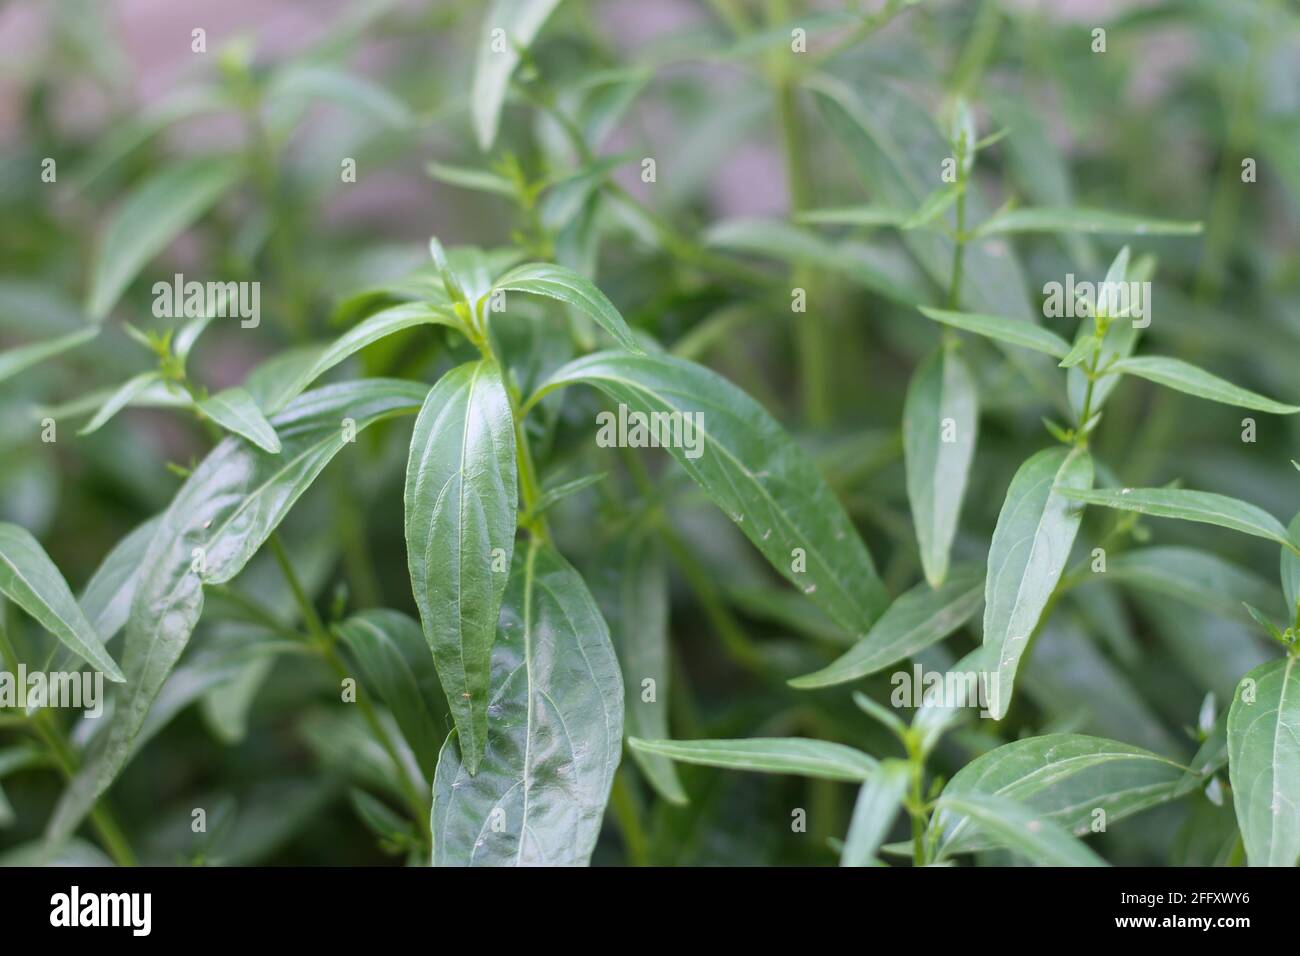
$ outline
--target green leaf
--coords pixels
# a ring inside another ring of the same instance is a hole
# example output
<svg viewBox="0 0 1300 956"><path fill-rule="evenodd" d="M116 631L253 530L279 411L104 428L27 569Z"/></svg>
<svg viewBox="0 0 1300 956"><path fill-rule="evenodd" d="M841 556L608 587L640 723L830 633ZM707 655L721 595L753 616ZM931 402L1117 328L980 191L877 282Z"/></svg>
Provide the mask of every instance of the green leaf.
<svg viewBox="0 0 1300 956"><path fill-rule="evenodd" d="M1013 345L1031 349L1051 355L1058 359L1064 359L1071 351L1070 343L1054 333L1026 322L996 316L936 309L923 306L919 310L929 318L940 323Z"/></svg>
<svg viewBox="0 0 1300 956"><path fill-rule="evenodd" d="M866 637L828 667L811 674L789 681L791 686L802 689L823 687L846 683L888 667L943 639L960 627L975 613L983 599L984 585L984 568L976 563L956 566L945 583L935 590L924 582L898 598L879 619Z"/></svg>
<svg viewBox="0 0 1300 956"><path fill-rule="evenodd" d="M0 521L0 592L28 614L80 658L116 682L126 679L75 600L64 579L37 540L25 528Z"/></svg>
<svg viewBox="0 0 1300 956"><path fill-rule="evenodd" d="M1228 715L1229 774L1236 813L1249 865L1294 867L1300 857L1300 735L1300 672L1295 655L1254 668L1239 684Z"/></svg>
<svg viewBox="0 0 1300 956"><path fill-rule="evenodd" d="M671 668L669 658L668 623L668 579L661 548L655 539L642 535L617 541L600 553L592 581L595 594L609 628L621 667L625 694L625 730L628 735L652 739L667 738ZM655 791L671 804L684 805L688 800L671 760L634 749L631 756ZM652 681L652 699L646 700L646 680Z"/></svg>
<svg viewBox="0 0 1300 956"><path fill-rule="evenodd" d="M334 626L335 630L361 669L363 692L372 691L388 706L427 779L432 781L443 735L429 702L436 697L437 679L419 623L401 612L385 609L367 609Z"/></svg>
<svg viewBox="0 0 1300 956"><path fill-rule="evenodd" d="M1188 363L1176 359L1156 356L1119 359L1108 367L1106 374L1127 374L1136 376L1197 397L1216 402L1276 414L1292 414L1300 411L1300 406L1284 404L1237 386Z"/></svg>
<svg viewBox="0 0 1300 956"><path fill-rule="evenodd" d="M1091 357L1094 350L1099 348L1100 341L1095 335L1085 334L1076 339L1068 354L1059 362L1059 367L1066 368L1073 368Z"/></svg>
<svg viewBox="0 0 1300 956"><path fill-rule="evenodd" d="M1057 448L1040 451L1023 463L1011 481L991 542L986 583L983 642L996 669L988 690L989 709L994 719L1003 719L1010 705L1016 672L1023 654L1065 566L1084 511L1071 505L1064 495L1067 490L1092 486L1094 462L1085 450Z"/></svg>
<svg viewBox="0 0 1300 956"><path fill-rule="evenodd" d="M606 352L583 357L557 369L528 402L530 406L555 389L581 381L595 386L632 411L647 415L668 413L683 428L667 450L773 565L837 623L854 634L863 636L889 601L870 556L845 511L808 458L758 403L714 372L690 362L663 355L635 355ZM794 571L795 549L802 549L807 570ZM614 433L616 421L603 426Z"/></svg>
<svg viewBox="0 0 1300 956"><path fill-rule="evenodd" d="M1228 617L1241 617L1243 602L1270 607L1275 601L1274 588L1260 577L1210 553L1191 548L1172 546L1160 546L1137 549L1110 556L1104 577L1121 583L1176 598L1198 608ZM1284 560L1291 552L1283 550Z"/></svg>
<svg viewBox="0 0 1300 956"><path fill-rule="evenodd" d="M99 328L95 326L7 350L0 354L0 382L5 380L28 368L93 340L99 334Z"/></svg>
<svg viewBox="0 0 1300 956"><path fill-rule="evenodd" d="M475 191L493 193L513 200L517 193L516 185L504 177L489 171L465 167L455 166L434 162L426 164L426 170L433 178L448 184Z"/></svg>
<svg viewBox="0 0 1300 956"><path fill-rule="evenodd" d="M96 632L104 641L108 641L125 625L129 615L132 599L145 555L161 520L161 516L155 516L137 527L119 541L99 565L77 601Z"/></svg>
<svg viewBox="0 0 1300 956"><path fill-rule="evenodd" d="M634 751L660 755L684 763L728 769L780 774L789 774L825 780L859 782L869 780L877 768L877 761L865 753L844 745L815 739L795 738L756 738L729 740L705 740L685 741L663 740L652 741L630 738L629 743Z"/></svg>
<svg viewBox="0 0 1300 956"><path fill-rule="evenodd" d="M711 227L705 235L705 241L712 246L771 258L833 273L903 305L914 305L932 299L932 294L924 278L912 268L906 259L887 258L880 249L866 244L847 241L828 241L815 232L778 220L751 218L726 220Z"/></svg>
<svg viewBox="0 0 1300 956"><path fill-rule="evenodd" d="M878 851L902 805L910 779L910 768L906 762L891 759L883 761L869 779L860 789L841 856L840 865L846 867L857 867L874 865Z"/></svg>
<svg viewBox="0 0 1300 956"><path fill-rule="evenodd" d="M621 315L604 294L591 282L569 268L548 263L532 263L519 266L499 278L492 286L493 290L517 291L556 299L578 309L592 319L614 338L620 346L632 352L640 353L644 351Z"/></svg>
<svg viewBox="0 0 1300 956"><path fill-rule="evenodd" d="M488 736L488 703L493 642L517 527L517 496L514 428L509 398L498 366L487 359L464 364L446 375L428 393L412 434L404 497L408 570L424 632L459 733L459 742L468 773L475 774Z"/></svg>
<svg viewBox="0 0 1300 956"><path fill-rule="evenodd" d="M1288 622L1300 621L1300 557L1292 550L1284 548L1281 553L1281 565L1280 569L1282 584L1286 605L1286 618ZM1288 527L1288 536L1294 544L1300 545L1300 513L1296 514Z"/></svg>
<svg viewBox="0 0 1300 956"><path fill-rule="evenodd" d="M66 790L47 828L46 843L55 847L67 839L130 759L153 704L189 640L203 608L202 585L224 583L238 574L332 458L349 443L341 422L351 417L357 432L384 418L416 411L428 390L422 384L386 379L370 379L323 387L301 396L271 421L282 441L281 455L271 455L240 439L228 438L219 443L191 474L163 515L143 560L127 626L123 668L128 683L110 724L96 736L92 754Z"/></svg>
<svg viewBox="0 0 1300 956"><path fill-rule="evenodd" d="M1088 833L1097 822L1097 810L1104 812L1104 826L1174 798L1186 769L1174 761L1128 743L1077 734L1050 734L1013 741L980 755L957 772L942 791L945 798L977 793L1013 799L1043 818L1079 836ZM977 850L987 846L968 821L937 815L932 825L943 832L938 851L940 856Z"/></svg>
<svg viewBox="0 0 1300 956"><path fill-rule="evenodd" d="M87 424L78 431L79 436L89 434L97 430L125 407L131 404L135 399L153 386L163 382L163 376L157 371L148 371L132 377L116 389L98 409Z"/></svg>
<svg viewBox="0 0 1300 956"><path fill-rule="evenodd" d="M877 226L898 226L908 219L909 214L903 211L875 205L857 205L853 206L810 210L796 214L795 221L804 224L849 225L872 227Z"/></svg>
<svg viewBox="0 0 1300 956"><path fill-rule="evenodd" d="M257 406L250 394L242 388L230 388L196 402L197 409L225 429L248 440L268 453L277 454L282 450L280 440Z"/></svg>
<svg viewBox="0 0 1300 956"><path fill-rule="evenodd" d="M242 170L242 160L227 155L186 160L159 172L131 193L116 211L102 234L96 259L87 310L92 320L103 321L140 270L182 232L206 213L237 181Z"/></svg>
<svg viewBox="0 0 1300 956"><path fill-rule="evenodd" d="M918 228L928 225L942 214L955 203L960 193L956 185L948 185L935 190L928 195L917 210L900 224L900 229L909 230Z"/></svg>
<svg viewBox="0 0 1300 956"><path fill-rule="evenodd" d="M268 100L324 100L336 103L362 114L371 116L392 127L402 128L412 126L414 119L411 110L398 98L384 88L361 76L337 68L316 63L295 63L279 71L267 85L266 96Z"/></svg>
<svg viewBox="0 0 1300 956"><path fill-rule="evenodd" d="M1088 490L1081 488L1063 488L1060 493L1072 500L1155 516L1212 524L1271 540L1293 550L1297 547L1290 542L1285 528L1270 514L1251 504L1220 494L1190 490L1165 488L1136 488Z"/></svg>
<svg viewBox="0 0 1300 956"><path fill-rule="evenodd" d="M969 819L988 838L1039 865L1076 867L1081 866L1106 866L1106 862L1059 825L1039 816L1022 804L1004 797L975 792L941 796L936 805L940 810L953 813Z"/></svg>
<svg viewBox="0 0 1300 956"><path fill-rule="evenodd" d="M1081 208L1038 208L1011 209L993 216L978 228L977 235L1008 233L1074 233L1152 235L1197 235L1203 230L1201 222L1165 220L1142 216Z"/></svg>
<svg viewBox="0 0 1300 956"><path fill-rule="evenodd" d="M560 555L535 539L515 556L493 653L491 709L493 716L486 752L476 775L469 775L449 737L440 757L433 792L433 861L435 865L586 865L595 845L621 753L623 721L623 686L609 634L597 607L580 576Z"/></svg>
<svg viewBox="0 0 1300 956"><path fill-rule="evenodd" d="M972 377L956 349L941 347L916 370L908 387L903 414L903 448L909 498L925 577L934 588L942 584L948 571L950 551L955 536L976 441L978 422L978 397Z"/></svg>
<svg viewBox="0 0 1300 956"><path fill-rule="evenodd" d="M471 96L471 113L477 142L484 152L490 150L495 140L511 77L520 61L520 51L527 50L549 17L559 4L561 0L495 0L483 22L476 53Z"/></svg>
<svg viewBox="0 0 1300 956"><path fill-rule="evenodd" d="M441 325L461 329L459 321L449 309L424 303L404 303L381 311L363 320L328 345L279 355L254 372L246 386L266 414L277 412L323 374L360 350L392 334L420 325ZM264 369L271 374L265 374L265 387L254 385L253 376L260 376Z"/></svg>

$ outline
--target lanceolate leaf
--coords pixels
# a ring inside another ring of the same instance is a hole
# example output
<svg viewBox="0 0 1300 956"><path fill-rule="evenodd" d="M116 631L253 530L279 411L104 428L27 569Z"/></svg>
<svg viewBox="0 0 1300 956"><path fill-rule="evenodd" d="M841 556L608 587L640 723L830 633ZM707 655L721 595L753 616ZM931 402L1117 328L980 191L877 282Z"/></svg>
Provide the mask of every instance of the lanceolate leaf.
<svg viewBox="0 0 1300 956"><path fill-rule="evenodd" d="M1294 655L1256 667L1239 684L1228 715L1229 771L1235 809L1249 864L1253 866L1295 866L1300 858L1300 730L1300 668Z"/></svg>
<svg viewBox="0 0 1300 956"><path fill-rule="evenodd" d="M1040 451L1025 462L1012 479L992 538L985 590L984 645L989 649L991 666L997 668L988 688L989 708L995 720L1004 717L1010 704L1015 677L1021 657L1067 562L1083 511L1064 497L1064 489L1090 488L1093 480L1093 463L1086 450L1057 448Z"/></svg>
<svg viewBox="0 0 1300 956"><path fill-rule="evenodd" d="M47 829L47 844L56 846L69 836L127 763L153 703L188 642L203 608L202 585L224 583L238 574L328 462L349 443L343 419L352 419L358 432L379 419L415 411L427 391L421 384L383 379L371 379L328 386L302 396L271 421L282 441L281 455L271 455L240 439L229 438L219 443L190 476L166 510L143 560L127 626L123 670L128 681L111 723L96 737L92 755L67 789Z"/></svg>
<svg viewBox="0 0 1300 956"><path fill-rule="evenodd" d="M496 280L492 288L499 290L515 291L552 298L577 308L592 319L614 338L619 345L630 351L639 353L644 351L620 314L604 294L590 281L568 268L547 263L530 263L515 268Z"/></svg>
<svg viewBox="0 0 1300 956"><path fill-rule="evenodd" d="M1260 577L1208 552L1186 547L1160 546L1137 549L1110 556L1104 577L1135 587L1175 597L1193 606L1228 617L1244 616L1243 602L1264 608L1276 606L1275 587ZM1289 551L1283 550L1283 560L1295 557Z"/></svg>
<svg viewBox="0 0 1300 956"><path fill-rule="evenodd" d="M284 353L271 361L285 361L285 366L279 369L265 388L259 387L255 392L251 381L248 387L266 414L272 414L278 411L324 373L367 346L389 335L418 325L440 325L459 327L459 321L450 309L424 303L404 303L384 310L367 318L327 345L311 351ZM252 373L258 376L260 369Z"/></svg>
<svg viewBox="0 0 1300 956"><path fill-rule="evenodd" d="M1134 375L1190 395L1225 404L1276 414L1292 414L1300 411L1300 406L1281 403L1235 385L1181 360L1157 356L1143 356L1120 359L1109 366L1107 374L1125 374Z"/></svg>
<svg viewBox="0 0 1300 956"><path fill-rule="evenodd" d="M277 455L281 449L281 443L274 430L267 421L249 393L241 388L230 388L201 400L197 404L198 410L227 430L250 441L263 450Z"/></svg>
<svg viewBox="0 0 1300 956"><path fill-rule="evenodd" d="M969 371L955 348L941 347L917 369L908 388L903 415L903 443L908 495L916 530L922 564L927 581L935 588L942 584L947 574L951 547L955 536L976 439L978 416L977 393Z"/></svg>
<svg viewBox="0 0 1300 956"><path fill-rule="evenodd" d="M827 780L858 782L868 780L878 767L875 759L853 748L823 740L792 738L756 738L732 740L652 741L630 738L629 743L634 750L661 755L681 762L728 769L803 776Z"/></svg>
<svg viewBox="0 0 1300 956"><path fill-rule="evenodd" d="M487 359L464 364L446 375L428 394L413 431L404 492L408 570L425 634L455 721L464 764L471 775L476 772L487 738L491 651L518 523L514 428L509 399L499 368Z"/></svg>
<svg viewBox="0 0 1300 956"><path fill-rule="evenodd" d="M984 569L982 565L968 564L955 567L945 583L935 590L923 582L900 597L883 614L866 637L828 667L790 682L792 686L799 688L825 687L849 682L887 667L946 637L963 624L975 613L984 597Z"/></svg>
<svg viewBox="0 0 1300 956"><path fill-rule="evenodd" d="M98 409L87 424L77 433L82 435L94 432L140 395L155 385L160 385L163 381L161 374L156 371L148 371L132 377L116 389Z"/></svg>
<svg viewBox="0 0 1300 956"><path fill-rule="evenodd" d="M887 834L902 805L909 781L910 771L908 764L897 760L886 760L880 764L869 780L861 786L840 860L840 866L858 867L872 865L875 861L877 851Z"/></svg>
<svg viewBox="0 0 1300 956"><path fill-rule="evenodd" d="M477 141L483 151L489 151L495 140L511 77L520 60L519 51L528 48L561 0L495 0L484 20L478 41L471 95L471 112Z"/></svg>
<svg viewBox="0 0 1300 956"><path fill-rule="evenodd" d="M1195 235L1201 232L1201 222L1164 220L1149 217L1082 208L1020 208L997 214L979 227L978 234L1043 232L1062 233L1074 232L1143 235Z"/></svg>
<svg viewBox="0 0 1300 956"><path fill-rule="evenodd" d="M981 793L1010 798L1075 834L1086 834L1100 822L1103 826L1173 798L1186 769L1176 762L1130 744L1078 734L1051 734L1015 741L978 756L955 774L944 789L944 797ZM940 854L966 852L989 845L987 840L980 839L968 822L938 816L935 824L944 830L939 847Z"/></svg>
<svg viewBox="0 0 1300 956"><path fill-rule="evenodd" d="M268 84L266 95L269 100L280 98L303 100L323 99L373 117L388 125L400 128L411 124L413 119L410 109L389 91L356 74L318 64L294 64L278 72Z"/></svg>
<svg viewBox="0 0 1300 956"><path fill-rule="evenodd" d="M46 339L0 352L0 381L7 379L30 367L93 340L99 333L99 327L92 327L67 334Z"/></svg>
<svg viewBox="0 0 1300 956"><path fill-rule="evenodd" d="M592 384L629 409L644 415L665 415L682 428L667 450L777 569L835 621L855 635L864 635L888 601L870 556L844 510L810 461L760 405L733 385L700 365L663 355L635 355L606 352L585 356L558 369L529 400L531 405L551 391L577 382Z"/></svg>
<svg viewBox="0 0 1300 956"><path fill-rule="evenodd" d="M1058 335L1040 327L1021 321L996 316L936 309L922 306L920 311L934 321L1010 344L1049 354L1058 359L1064 359L1070 351L1071 345Z"/></svg>
<svg viewBox="0 0 1300 956"><path fill-rule="evenodd" d="M127 621L137 581L142 571L142 563L162 516L156 516L140 525L119 541L97 568L77 601L98 635L105 641L110 640Z"/></svg>
<svg viewBox="0 0 1300 956"><path fill-rule="evenodd" d="M242 168L242 160L236 157L220 156L187 160L160 172L132 193L115 213L104 232L99 246L87 309L92 320L99 321L106 317L127 287L143 267L178 235L210 209L237 180Z"/></svg>
<svg viewBox="0 0 1300 956"><path fill-rule="evenodd" d="M402 613L386 609L367 609L336 625L336 631L361 669L363 692L370 691L378 695L388 706L427 779L433 779L443 734L431 708L437 697L437 679L419 623Z"/></svg>
<svg viewBox="0 0 1300 956"><path fill-rule="evenodd" d="M1294 622L1300 619L1300 557L1294 551L1284 548L1281 553L1281 579L1286 606L1285 611L1285 622ZM1300 546L1300 512L1292 520L1288 528L1288 536L1293 543Z"/></svg>
<svg viewBox="0 0 1300 956"><path fill-rule="evenodd" d="M660 547L654 538L639 536L608 547L598 555L598 567L592 580L596 596L609 627L621 666L625 695L625 725L628 735L652 739L667 738L671 665L669 659L668 626L668 577ZM671 759L632 749L633 758L655 790L670 803L683 804L688 801Z"/></svg>
<svg viewBox="0 0 1300 956"><path fill-rule="evenodd" d="M1090 849L1057 824L1039 816L1020 803L1005 797L976 792L950 796L945 793L937 803L938 808L966 818L988 838L1039 865L1060 866L1103 866L1108 865Z"/></svg>
<svg viewBox="0 0 1300 956"><path fill-rule="evenodd" d="M0 593L12 601L79 657L114 681L124 681L123 673L111 657L74 598L62 576L39 543L25 528L9 523L0 523Z"/></svg>
<svg viewBox="0 0 1300 956"><path fill-rule="evenodd" d="M1108 489L1063 488L1060 493L1073 500L1156 516L1212 524L1271 540L1293 550L1297 547L1290 543L1286 530L1272 515L1251 504L1220 494L1190 490L1162 488Z"/></svg>
<svg viewBox="0 0 1300 956"><path fill-rule="evenodd" d="M623 720L623 685L607 628L581 577L555 551L535 541L516 554L493 653L489 741L476 775L469 775L450 736L440 755L434 787L432 818L434 865L586 865L594 847L621 752Z"/></svg>

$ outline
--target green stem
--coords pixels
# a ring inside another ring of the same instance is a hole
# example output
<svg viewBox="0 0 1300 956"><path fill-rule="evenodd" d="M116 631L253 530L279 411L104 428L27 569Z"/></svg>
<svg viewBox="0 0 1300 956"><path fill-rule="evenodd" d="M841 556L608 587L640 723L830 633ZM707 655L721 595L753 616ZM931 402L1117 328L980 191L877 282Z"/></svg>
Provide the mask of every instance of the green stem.
<svg viewBox="0 0 1300 956"><path fill-rule="evenodd" d="M348 668L335 647L333 639L306 593L278 535L274 532L268 539L269 547L294 597L309 633L323 659L340 680L353 678ZM400 788L415 821L426 841L431 840L431 834L428 803L422 795L423 785L412 780L395 744L366 695L358 693L356 701L370 730L393 764L397 774Z"/></svg>
<svg viewBox="0 0 1300 956"><path fill-rule="evenodd" d="M616 773L610 797L610 804L615 820L622 834L628 860L632 866L639 867L650 866L650 861L647 836L640 820L640 811L628 779L627 769L623 766Z"/></svg>
<svg viewBox="0 0 1300 956"><path fill-rule="evenodd" d="M825 425L831 418L831 397L830 382L826 372L830 364L826 324L820 311L816 307L802 313L794 313L794 332L799 365L803 408L808 421L815 426ZM775 90L780 133L784 152L792 217L809 206L810 181L798 108L797 87L793 79L787 74L777 78ZM807 298L811 298L811 270L801 266L795 269L792 277L795 287L803 287Z"/></svg>
<svg viewBox="0 0 1300 956"><path fill-rule="evenodd" d="M42 740L64 778L71 783L79 767L78 758L50 711L42 707L26 722L32 731ZM123 830L110 810L98 800L89 812L89 817L107 852L117 865L127 867L137 866L137 859ZM16 672L19 664L19 658L8 636L7 628L0 626L0 654Z"/></svg>

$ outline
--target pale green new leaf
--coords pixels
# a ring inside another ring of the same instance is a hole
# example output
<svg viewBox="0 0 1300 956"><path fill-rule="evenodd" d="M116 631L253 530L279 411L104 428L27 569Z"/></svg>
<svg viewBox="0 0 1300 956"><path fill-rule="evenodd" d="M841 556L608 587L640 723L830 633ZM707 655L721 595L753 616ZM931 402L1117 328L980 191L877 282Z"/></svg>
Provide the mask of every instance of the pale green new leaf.
<svg viewBox="0 0 1300 956"><path fill-rule="evenodd" d="M1294 867L1300 858L1300 672L1295 655L1254 668L1239 684L1230 708L1227 724L1229 769L1234 805L1249 865Z"/></svg>
<svg viewBox="0 0 1300 956"><path fill-rule="evenodd" d="M1092 487L1093 462L1086 450L1053 448L1038 452L1021 465L1011 482L991 541L985 593L984 644L991 656L988 661L995 670L988 687L989 709L994 719L1003 719L1010 704L1016 673L1023 654L1066 564L1084 511L1065 498L1064 490Z"/></svg>
<svg viewBox="0 0 1300 956"><path fill-rule="evenodd" d="M384 88L361 76L330 66L313 63L293 64L278 72L267 85L266 96L268 100L326 100L373 117L390 126L400 128L412 125L414 118L406 104Z"/></svg>
<svg viewBox="0 0 1300 956"><path fill-rule="evenodd" d="M102 234L98 249L87 310L93 320L102 322L140 270L182 232L207 212L237 181L243 168L241 159L227 155L186 160L156 174L133 192L116 211Z"/></svg>
<svg viewBox="0 0 1300 956"><path fill-rule="evenodd" d="M987 838L1038 865L1076 867L1085 866L1106 866L1105 861L1058 824L1042 817L1020 803L1005 797L977 792L970 792L959 795L942 795L936 805L940 810L966 817Z"/></svg>
<svg viewBox="0 0 1300 956"><path fill-rule="evenodd" d="M254 372L246 386L266 414L276 413L324 373L367 346L397 332L420 325L439 325L460 328L460 323L450 309L424 303L403 303L384 310L366 318L329 344L295 352L282 353ZM264 368L275 374L261 374ZM254 384L254 375L263 381Z"/></svg>
<svg viewBox="0 0 1300 956"><path fill-rule="evenodd" d="M511 199L516 198L517 190L515 183L496 173L479 169L449 165L431 161L426 167L427 172L434 178L442 182L469 190L492 193Z"/></svg>
<svg viewBox="0 0 1300 956"><path fill-rule="evenodd" d="M859 791L839 863L844 867L857 867L875 865L878 851L902 805L910 779L910 768L906 762L891 759L883 761Z"/></svg>
<svg viewBox="0 0 1300 956"><path fill-rule="evenodd" d="M271 455L233 436L220 442L191 474L163 515L143 559L127 625L123 670L128 681L110 724L96 736L91 755L65 792L45 833L49 847L61 844L74 830L128 762L154 702L190 638L203 608L203 585L224 583L238 574L332 458L349 443L342 419L352 418L357 432L383 418L415 412L428 390L420 384L387 379L370 379L323 387L301 396L271 421L282 441L281 455Z"/></svg>
<svg viewBox="0 0 1300 956"><path fill-rule="evenodd" d="M996 316L936 309L922 306L919 310L929 318L940 323L1013 345L1049 354L1058 359L1063 359L1070 353L1071 347L1067 341L1054 333L1026 322Z"/></svg>
<svg viewBox="0 0 1300 956"><path fill-rule="evenodd" d="M406 474L404 500L407 559L412 589L427 641L458 730L462 758L470 775L476 772L488 735L488 702L493 643L516 533L518 504L514 429L509 397L498 366L488 359L462 364L442 378L428 394L413 431Z"/></svg>
<svg viewBox="0 0 1300 956"><path fill-rule="evenodd" d="M1202 231L1201 222L1168 220L1094 209L1032 207L1008 210L993 216L978 228L977 235L1004 233L1032 233L1036 232L1149 235L1196 235Z"/></svg>
<svg viewBox="0 0 1300 956"><path fill-rule="evenodd" d="M161 373L157 371L147 371L134 376L118 387L98 409L87 424L77 432L81 435L90 434L97 430L125 407L129 405L138 397L153 386L164 382Z"/></svg>
<svg viewBox="0 0 1300 956"><path fill-rule="evenodd" d="M633 738L628 739L631 749L664 756L683 763L737 770L779 774L789 774L825 780L859 782L868 780L877 769L877 761L865 753L844 745L821 740L791 737L683 741L667 740L649 741Z"/></svg>
<svg viewBox="0 0 1300 956"><path fill-rule="evenodd" d="M561 0L495 0L482 23L476 52L471 95L471 112L476 138L481 149L486 152L491 148L495 140L511 77L520 60L520 51L528 48L546 21L559 4Z"/></svg>
<svg viewBox="0 0 1300 956"><path fill-rule="evenodd" d="M45 360L80 346L93 339L99 334L99 328L95 326L67 334L46 339L0 352L0 381L3 381Z"/></svg>
<svg viewBox="0 0 1300 956"><path fill-rule="evenodd" d="M1276 414L1292 414L1300 411L1300 406L1281 403L1235 385L1181 360L1158 356L1143 356L1120 359L1109 366L1106 374L1124 374L1133 375L1200 398L1224 404Z"/></svg>
<svg viewBox="0 0 1300 956"><path fill-rule="evenodd" d="M225 429L248 440L268 453L277 454L281 451L281 443L273 428L267 421L251 396L245 389L234 387L199 400L195 405L199 411Z"/></svg>
<svg viewBox="0 0 1300 956"><path fill-rule="evenodd" d="M789 580L842 627L856 635L864 635L889 601L870 556L843 508L805 454L758 403L724 379L700 365L667 356L602 352L583 357L557 369L529 400L530 406L557 388L584 381L641 414L668 413L682 424L680 436L667 450L783 576ZM807 570L793 571L792 560L796 548L803 550Z"/></svg>
<svg viewBox="0 0 1300 956"><path fill-rule="evenodd" d="M894 601L872 628L867 637L826 668L790 681L791 686L803 689L831 686L846 683L875 672L906 658L946 637L967 621L979 607L984 595L984 567L976 563L956 566L943 585L934 589L923 582Z"/></svg>
<svg viewBox="0 0 1300 956"><path fill-rule="evenodd" d="M1104 738L1074 734L1050 734L1010 742L975 758L955 774L944 789L944 797L981 793L1013 799L1038 814L1077 835L1086 834L1096 823L1099 809L1105 826L1143 810L1174 798L1186 769L1176 762L1136 746ZM933 824L944 831L939 846L940 855L967 852L987 846L967 822L939 816Z"/></svg>
<svg viewBox="0 0 1300 956"><path fill-rule="evenodd" d="M74 598L65 580L39 543L26 529L14 524L0 522L0 593L12 601L80 658L116 682L124 681L124 676ZM16 667L17 662L9 661L9 666Z"/></svg>
<svg viewBox="0 0 1300 956"><path fill-rule="evenodd" d="M438 866L586 866L597 839L622 748L623 686L609 634L597 606L578 573L557 553L535 539L515 556L497 638L492 653L491 720L487 750L475 776L468 773L450 736L440 754L433 792L433 863Z"/></svg>
<svg viewBox="0 0 1300 956"><path fill-rule="evenodd" d="M1286 530L1276 518L1258 507L1231 497L1214 493L1182 489L1160 488L1089 489L1083 488L1063 488L1060 493L1072 500L1155 516L1212 524L1270 540L1292 550L1297 549L1289 540Z"/></svg>
<svg viewBox="0 0 1300 956"><path fill-rule="evenodd" d="M592 319L614 338L620 346L632 352L640 353L644 351L621 315L605 295L587 279L565 267L547 263L530 263L519 266L497 279L492 288L496 290L517 291L556 299L578 309Z"/></svg>
<svg viewBox="0 0 1300 956"><path fill-rule="evenodd" d="M951 546L956 533L975 443L978 425L978 397L971 374L955 348L941 347L916 370L908 387L904 406L902 432L908 494L926 581L936 587L943 583L948 571Z"/></svg>

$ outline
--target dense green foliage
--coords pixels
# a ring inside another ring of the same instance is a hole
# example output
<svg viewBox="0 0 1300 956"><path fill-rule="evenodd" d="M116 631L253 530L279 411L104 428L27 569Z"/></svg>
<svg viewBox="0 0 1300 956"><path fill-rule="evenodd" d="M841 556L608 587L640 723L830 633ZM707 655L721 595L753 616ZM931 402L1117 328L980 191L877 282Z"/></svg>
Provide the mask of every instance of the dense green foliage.
<svg viewBox="0 0 1300 956"><path fill-rule="evenodd" d="M643 38L635 5L553 0L409 4L370 0L281 57L257 39L175 38L192 60L180 81L144 106L130 93L131 65L95 3L50 4L23 80L0 193L0 673L98 672L108 699L102 716L0 695L0 862L544 864L1296 865L1300 856L1300 522L1297 510L1300 328L1300 14L1285 2L1171 0L1074 20L1022 3L879 0L832 13L794 0L680 0L664 33ZM386 180L436 200L431 221L339 214L349 197ZM92 128L64 122L57 107L86 83L103 90ZM729 177L760 194L726 198ZM773 167L748 179L737 157Z"/></svg>

